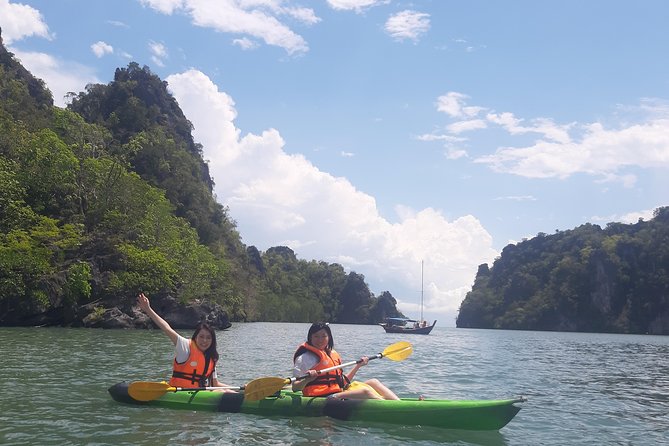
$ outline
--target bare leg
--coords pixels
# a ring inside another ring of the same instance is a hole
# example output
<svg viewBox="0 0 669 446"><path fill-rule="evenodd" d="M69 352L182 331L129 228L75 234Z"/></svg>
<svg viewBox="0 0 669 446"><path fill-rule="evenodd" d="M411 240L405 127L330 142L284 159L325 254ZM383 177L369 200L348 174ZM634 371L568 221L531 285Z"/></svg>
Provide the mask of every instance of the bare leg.
<svg viewBox="0 0 669 446"><path fill-rule="evenodd" d="M329 398L340 399L384 399L379 393L374 392L371 388L365 386L361 386L355 389L343 391L335 394L330 395Z"/></svg>
<svg viewBox="0 0 669 446"><path fill-rule="evenodd" d="M386 400L399 400L400 398L393 392L378 380L376 379L371 379L364 382L371 387Z"/></svg>
<svg viewBox="0 0 669 446"><path fill-rule="evenodd" d="M330 398L341 399L375 399L400 400L397 396L377 379L371 379L363 383L366 385L361 385L349 390L343 391L329 396Z"/></svg>

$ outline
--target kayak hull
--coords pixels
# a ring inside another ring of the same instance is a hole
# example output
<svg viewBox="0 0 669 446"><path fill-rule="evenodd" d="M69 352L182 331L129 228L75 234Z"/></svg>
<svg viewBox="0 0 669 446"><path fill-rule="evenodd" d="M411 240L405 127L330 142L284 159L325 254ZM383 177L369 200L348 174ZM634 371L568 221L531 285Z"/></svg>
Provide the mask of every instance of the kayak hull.
<svg viewBox="0 0 669 446"><path fill-rule="evenodd" d="M243 393L228 393L208 391L190 391L168 392L155 400L143 402L133 399L128 393L128 383L119 383L107 389L113 399L121 403L178 409L250 414L262 416L303 417L321 417L325 416L341 420L364 422L378 422L403 425L429 426L448 429L477 430L499 430L512 420L521 408L513 403L523 402L523 398L500 400L432 400L404 399L396 401L384 400L332 400L324 398L305 397L299 392L282 391L276 395L257 401L245 401Z"/></svg>

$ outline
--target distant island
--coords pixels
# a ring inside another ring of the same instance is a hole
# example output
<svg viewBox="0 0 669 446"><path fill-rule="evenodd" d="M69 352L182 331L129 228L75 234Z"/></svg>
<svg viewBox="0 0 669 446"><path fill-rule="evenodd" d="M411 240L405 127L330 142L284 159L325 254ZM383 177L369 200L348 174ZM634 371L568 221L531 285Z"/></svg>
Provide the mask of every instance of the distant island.
<svg viewBox="0 0 669 446"><path fill-rule="evenodd" d="M480 265L473 287L461 304L456 323L457 327L619 333L669 335L669 206L654 210L654 217L649 221L640 221L634 224L610 223L603 229L597 225L585 224L572 230L558 231L553 235L542 234L514 245L508 245L490 268L487 264Z"/></svg>

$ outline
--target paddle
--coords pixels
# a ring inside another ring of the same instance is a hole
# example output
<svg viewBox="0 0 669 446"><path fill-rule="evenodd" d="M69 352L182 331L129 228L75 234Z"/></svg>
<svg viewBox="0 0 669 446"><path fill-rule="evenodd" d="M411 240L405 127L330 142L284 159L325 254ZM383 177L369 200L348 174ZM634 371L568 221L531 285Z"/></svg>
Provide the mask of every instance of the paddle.
<svg viewBox="0 0 669 446"><path fill-rule="evenodd" d="M279 391L285 386L311 376L307 374L302 376L289 378L269 377L259 378L249 382L245 387L244 393L246 401L258 401ZM413 349L411 344L405 341L401 341L386 347L383 352L369 357L369 360L375 359L386 358L396 361L402 361L412 354ZM339 369L361 363L361 359L345 363L317 371L319 375L330 371Z"/></svg>
<svg viewBox="0 0 669 446"><path fill-rule="evenodd" d="M235 387L231 386L221 387L208 387L186 388L170 386L167 382L159 382L137 381L129 384L128 389L128 394L134 399L138 401L151 401L161 397L167 392L190 391L213 390L227 389L240 390L244 390L245 386Z"/></svg>

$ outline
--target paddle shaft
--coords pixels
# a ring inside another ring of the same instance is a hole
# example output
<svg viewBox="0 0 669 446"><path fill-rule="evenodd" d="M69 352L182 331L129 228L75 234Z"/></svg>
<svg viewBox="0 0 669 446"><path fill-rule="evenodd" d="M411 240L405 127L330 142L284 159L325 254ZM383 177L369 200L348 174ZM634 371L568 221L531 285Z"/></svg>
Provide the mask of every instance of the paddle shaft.
<svg viewBox="0 0 669 446"><path fill-rule="evenodd" d="M250 401L258 401L279 391L285 386L310 377L308 374L303 376L288 378L271 377L259 378L247 383L244 394L244 399ZM386 357L394 361L402 361L408 357L413 351L411 344L405 341L401 341L389 346L381 353L368 357L368 360L377 359ZM364 361L360 359L358 360L349 362L317 371L317 375L330 371L361 363Z"/></svg>
<svg viewBox="0 0 669 446"><path fill-rule="evenodd" d="M244 390L245 386L220 386L218 387L198 387L194 388L172 387L166 389L166 392L191 391L205 391L222 390L226 389L233 390Z"/></svg>
<svg viewBox="0 0 669 446"><path fill-rule="evenodd" d="M359 360L352 361L335 366L323 369L317 371L319 375L331 371L344 368L350 366L362 363L362 359L357 359ZM305 379L310 377L309 373L304 375L290 378L290 382L285 384L291 384L297 381ZM370 360L382 358L384 356L383 353L379 353L373 356L367 358Z"/></svg>

